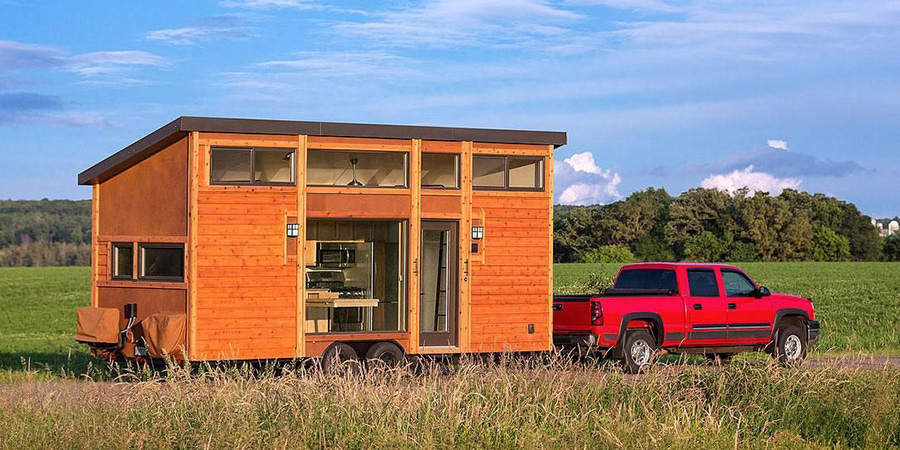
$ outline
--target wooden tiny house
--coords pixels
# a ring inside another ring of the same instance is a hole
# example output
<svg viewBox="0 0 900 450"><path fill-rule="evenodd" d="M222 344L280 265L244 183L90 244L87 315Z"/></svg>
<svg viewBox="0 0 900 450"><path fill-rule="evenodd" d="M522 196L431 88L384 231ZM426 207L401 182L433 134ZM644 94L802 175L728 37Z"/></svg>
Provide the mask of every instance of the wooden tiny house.
<svg viewBox="0 0 900 450"><path fill-rule="evenodd" d="M321 355L335 343L349 343L362 354L376 342L393 342L409 354L550 350L551 346L552 258L552 169L554 148L566 144L566 133L551 132L180 117L80 174L79 184L93 186L92 307L123 309L126 303L137 303L137 322L156 312L184 313L186 356L192 360L286 359ZM133 339L140 347L141 329L136 325Z"/></svg>

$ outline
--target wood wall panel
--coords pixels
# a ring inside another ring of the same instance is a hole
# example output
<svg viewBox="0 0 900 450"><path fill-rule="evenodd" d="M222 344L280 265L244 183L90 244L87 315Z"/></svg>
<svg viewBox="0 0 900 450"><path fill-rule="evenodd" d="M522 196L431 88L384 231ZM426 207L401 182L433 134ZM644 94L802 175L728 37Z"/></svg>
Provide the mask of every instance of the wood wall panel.
<svg viewBox="0 0 900 450"><path fill-rule="evenodd" d="M410 195L401 195L376 193L358 194L317 193L309 192L307 196L307 217L312 218L397 218L401 219L409 217L410 211Z"/></svg>
<svg viewBox="0 0 900 450"><path fill-rule="evenodd" d="M462 214L462 208L461 195L430 195L423 193L421 199L421 213L423 218L441 218L452 217L456 218Z"/></svg>
<svg viewBox="0 0 900 450"><path fill-rule="evenodd" d="M475 260L472 265L471 290L471 324L470 351L530 351L547 350L551 347L550 330L550 300L548 296L552 285L549 266L551 261L548 245L551 240L551 213L547 208L549 193L536 196L533 192L517 197L513 195L497 196L492 193L476 191L473 196L473 208L484 213L485 236L481 243L483 255L480 261ZM528 324L534 324L534 333L528 333Z"/></svg>
<svg viewBox="0 0 900 450"><path fill-rule="evenodd" d="M196 304L195 357L209 359L293 358L297 352L297 264L295 260L288 261L285 254L285 221L287 216L297 216L297 191L280 188L267 191L258 188L251 192L204 187L198 191L198 223L195 252L196 272Z"/></svg>
<svg viewBox="0 0 900 450"><path fill-rule="evenodd" d="M187 236L188 190L188 139L184 138L127 170L100 184L99 231L100 235L157 236Z"/></svg>

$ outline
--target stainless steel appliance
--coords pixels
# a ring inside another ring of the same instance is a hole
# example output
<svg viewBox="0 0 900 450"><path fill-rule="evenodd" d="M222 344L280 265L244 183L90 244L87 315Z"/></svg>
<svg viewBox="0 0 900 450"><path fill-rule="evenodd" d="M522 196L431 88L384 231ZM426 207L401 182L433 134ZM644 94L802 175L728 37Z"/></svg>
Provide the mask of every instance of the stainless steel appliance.
<svg viewBox="0 0 900 450"><path fill-rule="evenodd" d="M336 268L353 267L357 261L356 249L358 244L353 243L319 242L317 245L317 262L319 267Z"/></svg>

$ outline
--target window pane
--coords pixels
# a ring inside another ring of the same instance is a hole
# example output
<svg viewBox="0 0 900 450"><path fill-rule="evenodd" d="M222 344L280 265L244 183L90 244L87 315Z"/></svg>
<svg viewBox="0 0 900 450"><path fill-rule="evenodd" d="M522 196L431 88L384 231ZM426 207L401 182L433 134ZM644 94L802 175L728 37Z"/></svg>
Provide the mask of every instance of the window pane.
<svg viewBox="0 0 900 450"><path fill-rule="evenodd" d="M531 158L523 158L509 157L508 165L509 175L509 188L541 188L543 183L542 168L542 160L538 160Z"/></svg>
<svg viewBox="0 0 900 450"><path fill-rule="evenodd" d="M133 276L133 247L129 244L124 245L116 245L113 247L114 251L114 255L113 278L120 278L131 279Z"/></svg>
<svg viewBox="0 0 900 450"><path fill-rule="evenodd" d="M755 291L755 286L743 275L739 273L730 271L722 271L723 283L725 286L727 296L745 296L750 294Z"/></svg>
<svg viewBox="0 0 900 450"><path fill-rule="evenodd" d="M227 183L232 182L250 182L251 160L251 150L214 150L211 151L211 163L210 174L211 182Z"/></svg>
<svg viewBox="0 0 900 450"><path fill-rule="evenodd" d="M142 278L183 278L183 265L184 261L183 252L183 247L165 247L147 246L142 248L141 275Z"/></svg>
<svg viewBox="0 0 900 450"><path fill-rule="evenodd" d="M407 154L402 152L355 152L320 150L310 150L307 157L308 161L307 181L309 185L320 186L354 186L377 187L407 187L407 170L406 166Z"/></svg>
<svg viewBox="0 0 900 450"><path fill-rule="evenodd" d="M270 150L254 150L254 181L264 183L293 183L294 179L293 161L294 151Z"/></svg>
<svg viewBox="0 0 900 450"><path fill-rule="evenodd" d="M473 185L476 187L505 188L505 158L499 157L473 156Z"/></svg>
<svg viewBox="0 0 900 450"><path fill-rule="evenodd" d="M687 271L691 297L719 297L719 292L714 271L708 270L689 270Z"/></svg>
<svg viewBox="0 0 900 450"><path fill-rule="evenodd" d="M615 285L615 289L654 289L672 291L677 292L677 287L675 271L666 269L634 269L621 272L616 280Z"/></svg>
<svg viewBox="0 0 900 450"><path fill-rule="evenodd" d="M455 154L446 154L422 153L421 183L424 188L458 188L459 156Z"/></svg>

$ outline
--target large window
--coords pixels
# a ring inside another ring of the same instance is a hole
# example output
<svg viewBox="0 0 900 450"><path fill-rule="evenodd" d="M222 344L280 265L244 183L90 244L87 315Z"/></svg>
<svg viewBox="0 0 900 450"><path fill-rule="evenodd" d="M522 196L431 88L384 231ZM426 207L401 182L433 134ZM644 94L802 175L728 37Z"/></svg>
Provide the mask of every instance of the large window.
<svg viewBox="0 0 900 450"><path fill-rule="evenodd" d="M356 187L379 187L404 188L408 186L407 165L408 153L402 152L364 152L321 150L309 150L307 156L308 169L307 174L307 184L311 186Z"/></svg>
<svg viewBox="0 0 900 450"><path fill-rule="evenodd" d="M543 158L537 157L475 155L473 159L473 184L476 189L506 190L543 190L544 164Z"/></svg>
<svg viewBox="0 0 900 450"><path fill-rule="evenodd" d="M693 297L719 297L719 291L714 270L710 269L694 269L687 272L690 294Z"/></svg>
<svg viewBox="0 0 900 450"><path fill-rule="evenodd" d="M139 252L140 256L139 261L139 278L149 280L178 281L183 281L184 275L184 247L180 244L157 244L141 243Z"/></svg>
<svg viewBox="0 0 900 450"><path fill-rule="evenodd" d="M676 275L674 270L666 269L632 269L623 271L618 275L614 287L617 289L651 289L663 291L677 292L677 288Z"/></svg>
<svg viewBox="0 0 900 450"><path fill-rule="evenodd" d="M423 188L442 189L458 189L460 181L460 156L456 154L423 153L421 161L421 182Z"/></svg>
<svg viewBox="0 0 900 450"><path fill-rule="evenodd" d="M751 296L756 290L756 286L742 273L732 270L722 270L723 283L728 297L732 297Z"/></svg>
<svg viewBox="0 0 900 450"><path fill-rule="evenodd" d="M119 280L129 280L133 279L134 271L134 247L132 243L115 243L112 247L112 262L111 267L112 269L111 278Z"/></svg>
<svg viewBox="0 0 900 450"><path fill-rule="evenodd" d="M211 152L210 171L210 184L279 185L290 185L294 183L295 176L294 171L294 150L265 148L213 148Z"/></svg>

